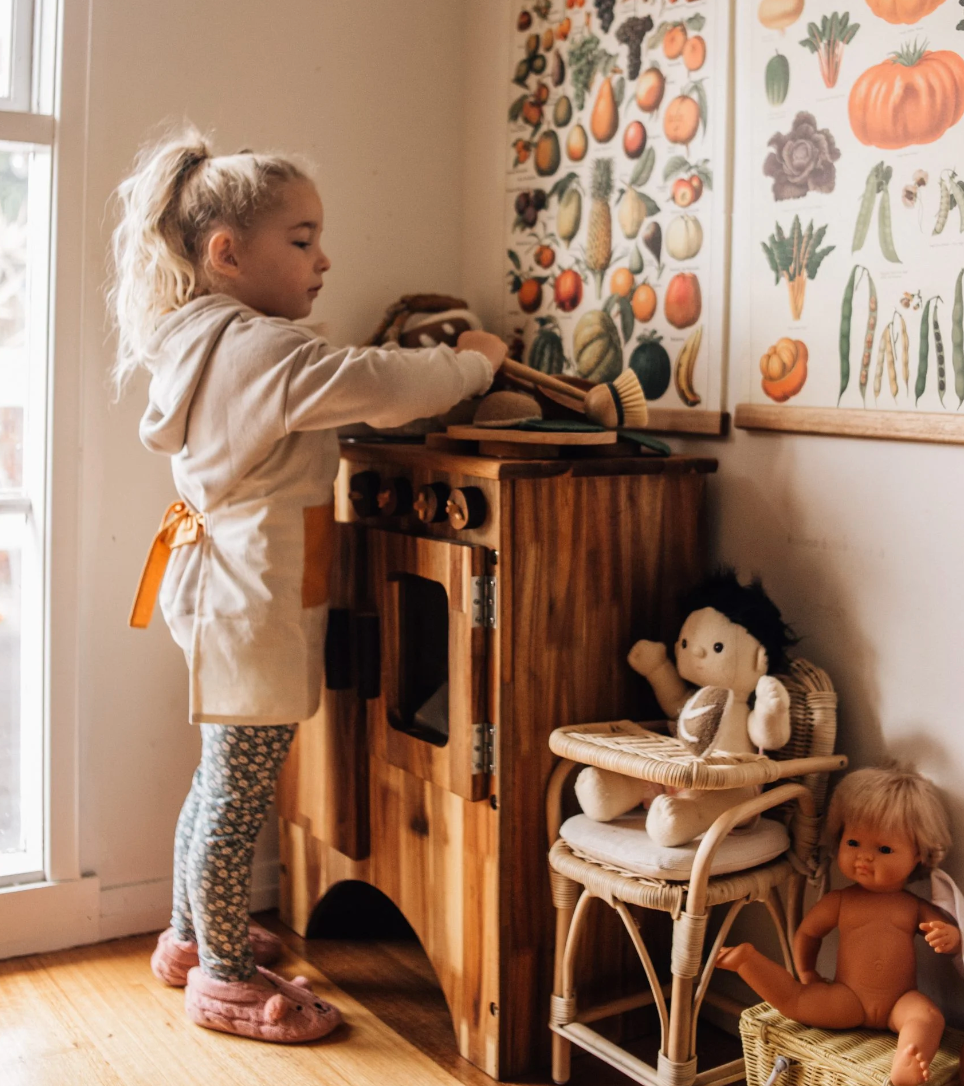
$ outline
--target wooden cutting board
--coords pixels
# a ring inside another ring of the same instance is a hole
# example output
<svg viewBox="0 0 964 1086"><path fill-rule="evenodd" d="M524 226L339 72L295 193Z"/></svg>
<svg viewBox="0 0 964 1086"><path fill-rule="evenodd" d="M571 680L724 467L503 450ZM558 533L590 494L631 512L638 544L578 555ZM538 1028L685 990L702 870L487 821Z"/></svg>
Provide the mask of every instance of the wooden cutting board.
<svg viewBox="0 0 964 1086"><path fill-rule="evenodd" d="M566 445L608 445L617 443L618 437L616 431L584 432L560 431L529 431L517 429L498 429L465 425L447 426L446 436L455 440L561 446Z"/></svg>

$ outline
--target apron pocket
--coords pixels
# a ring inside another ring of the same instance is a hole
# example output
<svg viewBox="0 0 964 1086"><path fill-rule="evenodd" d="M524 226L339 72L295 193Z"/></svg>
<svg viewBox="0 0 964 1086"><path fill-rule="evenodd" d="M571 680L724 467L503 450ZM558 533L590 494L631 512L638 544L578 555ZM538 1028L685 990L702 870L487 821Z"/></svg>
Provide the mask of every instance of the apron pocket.
<svg viewBox="0 0 964 1086"><path fill-rule="evenodd" d="M334 534L334 507L330 504L304 508L304 565L302 585L302 608L311 608L326 604L329 598L329 580Z"/></svg>

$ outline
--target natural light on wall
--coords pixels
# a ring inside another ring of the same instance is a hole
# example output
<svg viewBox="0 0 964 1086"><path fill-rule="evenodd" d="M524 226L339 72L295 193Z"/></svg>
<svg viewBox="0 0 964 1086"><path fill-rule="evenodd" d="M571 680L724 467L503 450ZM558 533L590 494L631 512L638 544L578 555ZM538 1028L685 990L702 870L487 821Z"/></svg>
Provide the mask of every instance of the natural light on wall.
<svg viewBox="0 0 964 1086"><path fill-rule="evenodd" d="M51 157L55 129L51 114L53 58L53 12L38 0L0 0L0 885L44 878L44 821L45 593L47 438L51 192Z"/></svg>

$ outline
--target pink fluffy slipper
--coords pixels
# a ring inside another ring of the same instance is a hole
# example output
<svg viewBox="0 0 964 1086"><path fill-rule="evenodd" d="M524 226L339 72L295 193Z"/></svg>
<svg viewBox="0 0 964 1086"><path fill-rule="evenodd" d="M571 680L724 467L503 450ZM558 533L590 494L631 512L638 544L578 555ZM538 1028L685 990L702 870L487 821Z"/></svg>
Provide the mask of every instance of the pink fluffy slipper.
<svg viewBox="0 0 964 1086"><path fill-rule="evenodd" d="M156 948L151 957L151 968L155 976L164 983L174 987L185 987L189 970L199 964L198 948L196 942L179 940L172 928L167 928L159 937ZM252 920L249 925L249 940L257 965L268 965L278 960L284 946L278 937Z"/></svg>
<svg viewBox="0 0 964 1086"><path fill-rule="evenodd" d="M198 966L189 971L185 995L185 1007L188 1017L197 1025L235 1035L277 1043L294 1043L319 1039L334 1030L343 1020L336 1007L316 997L305 977L291 983L259 966L259 973L272 984L271 991L246 981L224 981L206 976Z"/></svg>

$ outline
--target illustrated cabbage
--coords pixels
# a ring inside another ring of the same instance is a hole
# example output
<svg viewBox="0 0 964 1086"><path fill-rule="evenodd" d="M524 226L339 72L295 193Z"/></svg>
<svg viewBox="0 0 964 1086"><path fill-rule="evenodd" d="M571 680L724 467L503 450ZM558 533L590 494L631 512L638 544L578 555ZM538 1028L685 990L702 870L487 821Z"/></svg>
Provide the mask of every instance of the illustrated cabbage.
<svg viewBox="0 0 964 1086"><path fill-rule="evenodd" d="M830 193L834 190L836 170L833 164L841 156L833 136L828 129L818 129L815 117L807 112L799 112L795 118L789 134L776 133L767 144L774 149L766 159L763 171L766 176L773 178L773 195L776 200L799 199L811 191Z"/></svg>

